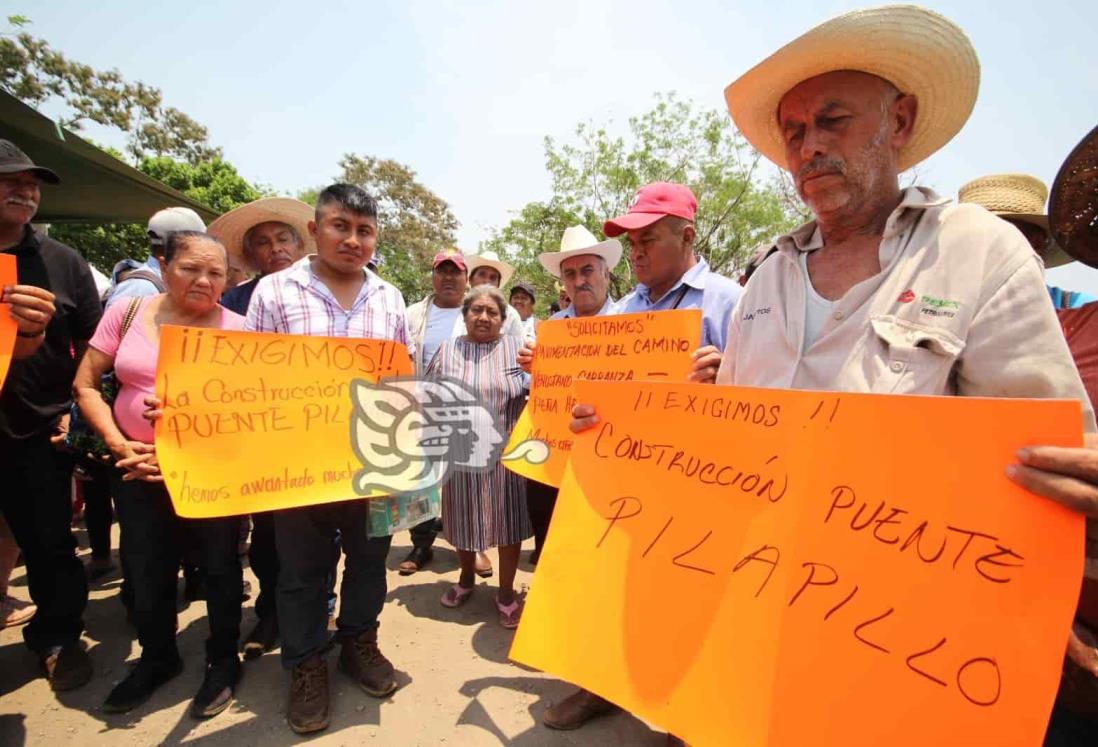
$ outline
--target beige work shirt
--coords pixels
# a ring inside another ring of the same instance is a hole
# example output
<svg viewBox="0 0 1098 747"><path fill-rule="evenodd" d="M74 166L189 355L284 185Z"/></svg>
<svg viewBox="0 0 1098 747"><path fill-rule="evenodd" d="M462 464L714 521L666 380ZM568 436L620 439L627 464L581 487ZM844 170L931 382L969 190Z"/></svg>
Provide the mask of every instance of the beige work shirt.
<svg viewBox="0 0 1098 747"><path fill-rule="evenodd" d="M879 249L881 272L853 286L833 307L816 340L802 352L806 315L806 275L797 255L822 247L822 236L813 221L776 240L778 251L761 265L745 288L732 319L717 383L749 386L897 394L1079 399L1087 431L1095 430L1094 413L1049 300L1039 259L1018 230L975 204L951 204L927 188L908 188L887 222ZM1098 573L1098 564L1092 562L1087 575ZM1092 521L1090 537L1098 537Z"/></svg>

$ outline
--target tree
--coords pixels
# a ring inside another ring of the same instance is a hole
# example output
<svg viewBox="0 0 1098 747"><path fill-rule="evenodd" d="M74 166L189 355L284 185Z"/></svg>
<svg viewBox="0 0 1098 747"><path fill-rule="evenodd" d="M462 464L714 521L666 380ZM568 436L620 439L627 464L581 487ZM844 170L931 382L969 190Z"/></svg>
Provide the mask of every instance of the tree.
<svg viewBox="0 0 1098 747"><path fill-rule="evenodd" d="M432 257L441 249L455 245L458 223L447 202L418 181L415 172L405 165L393 160L348 154L340 160L341 173L337 181L358 185L379 201L379 237L378 252L383 264L382 275L400 289L408 303L416 302L431 291L430 269ZM317 190L309 190L300 196L301 200L314 204Z"/></svg>
<svg viewBox="0 0 1098 747"><path fill-rule="evenodd" d="M58 120L61 126L78 132L87 121L121 130L127 137L127 152L137 161L146 156L170 156L195 164L222 157L221 150L210 145L206 128L180 110L164 105L161 90L140 82L128 82L117 69L101 71L68 58L45 41L25 32L0 34L0 87L26 103L38 107L49 101L59 101L65 110ZM8 24L14 31L27 26L31 22L24 16L7 16Z"/></svg>
<svg viewBox="0 0 1098 747"><path fill-rule="evenodd" d="M266 191L248 183L230 163L217 159L195 165L160 156L141 158L136 165L139 170L220 212L224 212L264 196ZM51 235L81 252L87 260L105 272L109 272L116 262L125 258L143 259L148 256L149 244L144 225L132 224L118 224L88 225L56 225L51 228Z"/></svg>
<svg viewBox="0 0 1098 747"><path fill-rule="evenodd" d="M552 179L552 198L546 202L532 203L519 210L508 225L494 233L485 246L510 255L518 263L520 274L541 288L551 288L551 281L535 261L538 253L557 250L565 226L582 224L599 236L604 219L624 213L638 188L649 182L668 181L688 184L698 199L696 254L706 259L714 271L731 276L743 265L755 246L787 230L801 218L784 197L779 184L760 175L760 157L734 129L726 111L696 110L689 102L679 101L673 93L657 95L655 107L641 116L628 119L628 135L611 136L608 126L582 123L575 128L575 141L559 143L549 136L545 140L546 165ZM633 280L624 260L614 275L622 282L614 289L619 295Z"/></svg>

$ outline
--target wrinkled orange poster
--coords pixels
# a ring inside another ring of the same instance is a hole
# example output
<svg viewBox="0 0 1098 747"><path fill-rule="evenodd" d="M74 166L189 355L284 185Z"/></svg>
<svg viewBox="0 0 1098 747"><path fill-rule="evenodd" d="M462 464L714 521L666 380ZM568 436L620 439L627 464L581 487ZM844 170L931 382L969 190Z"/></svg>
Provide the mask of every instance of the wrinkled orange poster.
<svg viewBox="0 0 1098 747"><path fill-rule="evenodd" d="M548 446L549 458L541 463L519 460L506 460L505 465L516 473L549 485L559 486L573 441L569 425L574 383L585 380L612 381L652 380L685 381L690 372L693 352L700 346L701 312L697 309L678 310L565 319L540 323L537 328L537 346L531 372L531 386L529 400L512 431L505 453L509 453L525 440L541 440Z"/></svg>
<svg viewBox="0 0 1098 747"><path fill-rule="evenodd" d="M10 367L17 335L17 326L15 321L10 315L10 304L0 304L0 389L2 387ZM0 254L0 287L17 284L17 268L15 256L10 254Z"/></svg>
<svg viewBox="0 0 1098 747"><path fill-rule="evenodd" d="M1003 474L1018 447L1035 444L1080 445L1082 422L1079 402L864 395L673 384L578 383L576 399L597 404L601 425L577 436L545 546L510 656L593 691L695 745L806 746L1040 745L1051 709L1082 576L1083 517L1024 491Z"/></svg>
<svg viewBox="0 0 1098 747"><path fill-rule="evenodd" d="M352 446L352 381L411 374L412 366L406 347L395 342L366 339L309 337L165 326L161 334L156 386L165 413L156 428L156 448L165 482L178 515L190 518L226 516L344 500L356 497L352 480L362 466Z"/></svg>

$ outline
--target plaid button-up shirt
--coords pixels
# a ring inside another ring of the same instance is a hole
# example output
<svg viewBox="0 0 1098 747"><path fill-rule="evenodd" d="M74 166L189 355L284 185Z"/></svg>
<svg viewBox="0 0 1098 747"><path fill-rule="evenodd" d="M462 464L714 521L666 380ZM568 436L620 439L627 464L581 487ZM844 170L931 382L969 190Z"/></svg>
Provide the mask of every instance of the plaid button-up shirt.
<svg viewBox="0 0 1098 747"><path fill-rule="evenodd" d="M312 271L311 257L306 257L285 270L266 276L259 281L248 308L245 330L299 335L380 339L396 341L408 346L410 355L414 352L406 324L404 299L398 289L367 270L363 270L366 280L349 310L343 309L330 290Z"/></svg>

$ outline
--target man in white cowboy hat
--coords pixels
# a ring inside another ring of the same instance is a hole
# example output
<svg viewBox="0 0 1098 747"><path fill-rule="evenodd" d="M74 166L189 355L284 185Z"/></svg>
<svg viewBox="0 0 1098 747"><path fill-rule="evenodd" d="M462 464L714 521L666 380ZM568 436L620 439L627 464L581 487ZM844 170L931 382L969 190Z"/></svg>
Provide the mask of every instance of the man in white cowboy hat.
<svg viewBox="0 0 1098 747"><path fill-rule="evenodd" d="M609 296L610 271L619 262L623 248L617 239L608 239L601 242L583 226L573 226L566 229L561 241L560 251L543 253L537 258L547 272L562 283L572 303L549 318L555 319L602 315L609 313L615 301Z"/></svg>
<svg viewBox="0 0 1098 747"><path fill-rule="evenodd" d="M287 268L316 249L308 230L308 224L313 216L313 208L304 202L292 198L274 197L260 199L236 208L221 216L209 226L208 232L225 246L232 263L240 264L255 273L255 277L224 293L221 300L223 306L242 315L246 315L249 303L259 280L267 275Z"/></svg>
<svg viewBox="0 0 1098 747"><path fill-rule="evenodd" d="M306 203L290 198L275 197L261 199L238 207L216 219L207 231L224 245L232 263L241 264L257 275L223 294L221 304L232 311L245 316L257 285L261 278L289 267L316 248L308 229L309 221L313 219L314 209ZM254 659L278 645L279 633L276 599L279 565L273 511L252 515L253 526L249 551L249 563L259 582L259 593L254 606L258 621L243 643L243 653L246 660ZM332 554L338 563L338 551Z"/></svg>
<svg viewBox="0 0 1098 747"><path fill-rule="evenodd" d="M1023 174L998 174L980 177L960 187L957 202L978 204L1019 229L1042 260L1046 270L1067 264L1074 260L1050 237L1049 220L1043 209L1049 193L1046 185L1035 177ZM1077 308L1087 303L1098 301L1098 297L1089 294L1067 291L1051 286L1047 286L1055 309Z"/></svg>
<svg viewBox="0 0 1098 747"><path fill-rule="evenodd" d="M620 260L622 248L616 237L600 242L583 226L568 227L561 241L561 251L541 254L538 259L548 272L561 279L572 303L551 318L555 319L635 312L698 308L702 311L702 347L695 351L691 380L702 383L714 381L730 315L741 289L729 279L712 272L706 262L697 258L693 251L696 198L686 185L659 182L643 186L637 193L627 214L605 222L602 230L609 238L627 233L630 240L630 258L639 284L616 304L608 298L609 272ZM582 688L544 711L542 723L557 730L575 730L594 718L619 711L618 706ZM546 524L551 517L555 495L535 488L530 510L532 520L544 511ZM519 353L518 363L529 371L536 349L530 341Z"/></svg>
<svg viewBox="0 0 1098 747"><path fill-rule="evenodd" d="M156 295L164 291L160 267L165 243L169 233L184 231L206 231L206 226L199 215L187 207L168 207L157 212L150 219L146 227L151 249L147 260L142 263L132 259L124 259L117 263L112 271L112 286L106 295L105 306L109 307L122 298Z"/></svg>
<svg viewBox="0 0 1098 747"><path fill-rule="evenodd" d="M501 288L509 281L514 272L514 266L501 260L495 251L486 251L478 255L466 255L465 259L468 267L470 288L485 284ZM516 310L508 304L506 311L506 316L500 334L522 338L524 334L522 321Z"/></svg>
<svg viewBox="0 0 1098 747"><path fill-rule="evenodd" d="M717 384L867 392L976 396L1078 399L1089 431L1094 429L1094 415L1045 292L1041 265L1021 233L974 205L950 205L927 188L899 189L899 174L945 145L963 126L975 103L980 73L974 50L960 28L938 14L910 5L853 11L810 30L734 81L724 92L734 122L750 143L777 165L790 171L799 194L816 219L777 239L777 250L754 274L733 314ZM595 407L578 404L573 411L573 431L596 425Z"/></svg>

